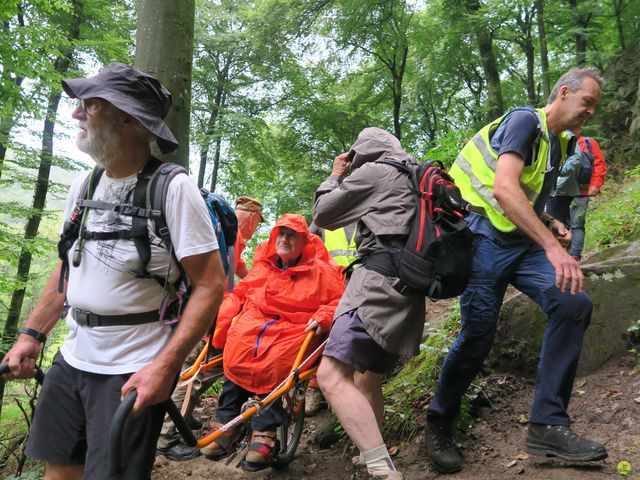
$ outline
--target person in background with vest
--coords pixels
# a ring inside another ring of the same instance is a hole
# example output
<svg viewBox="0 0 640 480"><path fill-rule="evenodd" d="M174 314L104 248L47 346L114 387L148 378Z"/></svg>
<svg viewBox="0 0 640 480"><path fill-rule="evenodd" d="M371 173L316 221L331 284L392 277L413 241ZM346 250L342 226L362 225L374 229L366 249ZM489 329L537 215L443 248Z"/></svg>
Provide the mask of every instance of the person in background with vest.
<svg viewBox="0 0 640 480"><path fill-rule="evenodd" d="M195 183L185 174L177 174L168 186L164 212L173 245L173 254L188 276L193 291L177 325L170 325L158 317L165 290L158 279L173 283L179 279L179 268L145 216L142 226L149 236L151 259L143 268L148 275L139 274L141 259L135 242L119 232L133 233L137 220L123 211L99 207L129 204L139 182L147 182L147 166L158 162L151 156L150 143L155 141L164 154L178 149L177 141L163 120L171 107L171 94L153 77L128 66L114 62L93 77L62 80L62 86L70 97L80 99L71 116L78 122L77 146L105 170L89 196L94 206L77 206L87 173L71 185L63 218L82 213L82 239L76 237L65 258L51 275L37 305L28 318L14 347L9 351L3 361L10 365L10 378L33 378L44 340L60 318L66 299L71 307L66 319L69 331L44 380L26 448L27 456L46 462L46 479L110 479L108 461L108 432L114 414L122 399L134 389L138 395L127 423L123 446L127 458L120 479L149 479L155 456L155 448L166 409L160 403L168 398L185 357L205 333L222 300L224 274L217 243L207 208ZM63 265L68 266L68 280L61 276Z"/></svg>
<svg viewBox="0 0 640 480"><path fill-rule="evenodd" d="M573 147L571 138L564 130L577 130L592 116L599 101L603 80L594 69L573 68L559 78L544 108L536 109L529 107L516 109L481 129L462 149L450 171L463 196L479 214L468 215L468 224L475 236L473 271L468 286L460 298L461 330L445 359L436 393L428 408L426 439L432 465L438 472L451 473L462 469L462 457L456 449L453 435L454 421L459 414L462 396L481 368L494 340L499 312L507 286L511 284L537 302L549 316L543 341L525 450L533 455L554 456L573 461L592 461L607 458L607 451L602 444L582 438L572 431L567 410L585 331L590 321L592 306L590 298L582 291L583 275L577 262L564 249L570 234L561 222L546 217L543 212L548 197L555 186L561 162Z"/></svg>
<svg viewBox="0 0 640 480"><path fill-rule="evenodd" d="M260 223L265 221L262 214L263 206L259 201L247 196L242 196L237 198L235 206L235 210L238 221L238 234L235 245L234 252L234 273L242 279L247 275L249 271L245 262L241 256L246 246L245 242L251 239L255 233Z"/></svg>
<svg viewBox="0 0 640 480"><path fill-rule="evenodd" d="M571 231L571 241L568 248L569 254L577 260L581 260L585 237L586 216L588 208L589 198L598 195L606 177L607 167L603 154L597 141L590 137L582 137L581 128L575 131L578 141L574 154L568 157L558 177L555 193L547 202L546 209L549 214L569 227ZM590 178L580 178L584 176L580 169L584 156L590 164Z"/></svg>
<svg viewBox="0 0 640 480"><path fill-rule="evenodd" d="M233 274L238 275L241 279L247 276L248 271L247 266L241 255L246 246L245 240L250 240L255 233L260 222L265 222L262 213L262 203L248 196L239 196L235 204L235 211L238 222L238 234L234 245L233 266ZM177 386L172 395L172 400L181 411L188 425L194 430L198 430L203 427L203 422L198 416L194 415L194 411L198 404L202 395L217 381L221 374L221 370L217 368L203 372L198 372L196 380L186 386ZM200 449L186 445L171 418L166 414L157 446L157 453L173 461L184 461L192 459L200 455ZM201 351L206 338L190 352L185 361L182 370L188 369L193 365ZM229 290L229 276L225 280L225 293ZM212 351L211 356L218 355L222 351ZM188 397L187 405L183 405L186 397Z"/></svg>
<svg viewBox="0 0 640 480"><path fill-rule="evenodd" d="M384 402L381 386L381 376L393 370L400 356L412 356L418 353L425 317L425 296L415 292L401 293L397 279L367 268L366 260L362 266L354 270L334 316L334 322L317 375L321 389L343 427L361 454L354 460L365 467L372 478L382 480L400 480L405 477L396 470L385 445L380 429L384 416ZM415 159L403 150L398 139L380 128L370 127L362 131L348 153L339 154L334 160L332 174L317 188L313 214L314 224L330 231L357 222L356 239L358 256L364 258L371 253L404 246L416 209L416 198L407 181L406 176L393 166L375 162L385 158L414 168L417 164Z"/></svg>
<svg viewBox="0 0 640 480"><path fill-rule="evenodd" d="M357 248L355 241L357 222L354 222L343 227L332 230L327 230L318 227L313 224L310 227L310 232L320 237L325 245L330 254L337 264L346 269L352 264L351 270L357 266L352 263L356 260ZM305 395L305 415L310 417L315 415L322 410L327 408L327 403L318 385L315 376L311 381ZM348 280L352 271L345 271Z"/></svg>

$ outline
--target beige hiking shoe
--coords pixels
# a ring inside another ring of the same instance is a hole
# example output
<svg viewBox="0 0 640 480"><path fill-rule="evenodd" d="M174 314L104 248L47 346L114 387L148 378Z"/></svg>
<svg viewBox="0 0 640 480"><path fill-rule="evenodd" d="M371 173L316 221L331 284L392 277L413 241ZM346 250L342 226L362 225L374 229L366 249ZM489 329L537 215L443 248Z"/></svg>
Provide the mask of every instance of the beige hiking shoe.
<svg viewBox="0 0 640 480"><path fill-rule="evenodd" d="M305 394L305 415L310 417L315 415L322 410L327 408L327 403L320 389L318 388L313 388L309 387Z"/></svg>
<svg viewBox="0 0 640 480"><path fill-rule="evenodd" d="M373 473L369 473L371 479L376 480L405 480L405 477L401 472L388 470L380 472Z"/></svg>
<svg viewBox="0 0 640 480"><path fill-rule="evenodd" d="M366 467L366 463L362 454L357 455L351 458L352 463L356 469L365 469Z"/></svg>

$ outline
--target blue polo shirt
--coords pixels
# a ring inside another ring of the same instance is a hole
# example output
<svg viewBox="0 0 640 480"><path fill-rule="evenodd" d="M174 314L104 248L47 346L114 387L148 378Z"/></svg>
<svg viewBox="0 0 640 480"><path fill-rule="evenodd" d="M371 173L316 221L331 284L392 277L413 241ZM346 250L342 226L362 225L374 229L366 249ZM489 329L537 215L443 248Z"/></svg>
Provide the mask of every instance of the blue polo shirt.
<svg viewBox="0 0 640 480"><path fill-rule="evenodd" d="M500 155L507 153L513 153L519 156L527 167L531 165L535 158L534 143L538 134L538 120L532 107L523 107L509 112L502 121L491 138L491 147ZM561 158L561 149L558 137L549 130L549 135L551 152L550 165L546 173L540 194L533 207L537 215L541 216L548 198L553 190L557 180ZM487 218L471 213L467 218L467 223L473 233L482 234L507 245L524 243L532 241L526 235L518 230L506 233L495 229Z"/></svg>

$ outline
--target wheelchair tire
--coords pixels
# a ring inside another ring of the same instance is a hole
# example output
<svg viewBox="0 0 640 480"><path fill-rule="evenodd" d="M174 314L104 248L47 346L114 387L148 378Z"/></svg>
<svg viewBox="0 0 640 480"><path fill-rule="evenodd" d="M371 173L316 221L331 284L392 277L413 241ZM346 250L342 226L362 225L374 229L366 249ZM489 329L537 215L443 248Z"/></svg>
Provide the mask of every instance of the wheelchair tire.
<svg viewBox="0 0 640 480"><path fill-rule="evenodd" d="M278 430L279 452L274 456L272 466L274 468L286 468L292 460L294 456L300 441L304 427L305 411L305 401L303 393L297 401L296 406L297 413L291 411Z"/></svg>

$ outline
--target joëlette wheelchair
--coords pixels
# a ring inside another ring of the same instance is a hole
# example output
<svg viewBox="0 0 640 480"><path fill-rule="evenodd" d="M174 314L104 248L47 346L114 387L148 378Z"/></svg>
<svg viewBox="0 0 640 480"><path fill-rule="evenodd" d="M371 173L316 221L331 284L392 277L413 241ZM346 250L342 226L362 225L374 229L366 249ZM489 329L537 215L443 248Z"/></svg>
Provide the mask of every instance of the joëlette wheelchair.
<svg viewBox="0 0 640 480"><path fill-rule="evenodd" d="M228 464L238 455L242 461L252 435L249 428L244 428L253 415L258 415L278 399L282 399L286 415L285 419L278 429L278 451L274 454L272 468L284 468L292 461L303 432L305 411L304 406L305 393L311 379L317 373L317 365L325 346L326 340L307 356L307 351L314 337L314 332L309 332L304 339L289 374L273 391L263 398L254 397L245 403L240 414L230 421L211 431L201 438L196 438L178 409L171 399L164 401L167 412L187 445L199 448L206 447L226 433L238 428L243 428L243 433L235 445L235 451L227 459ZM109 435L110 471L116 475L121 469L123 460L122 451L122 437L126 420L137 398L137 391L132 391L124 398L113 419ZM211 344L207 341L193 365L181 373L180 380L183 385L194 379L198 373L220 368L222 364L222 354L208 359Z"/></svg>

